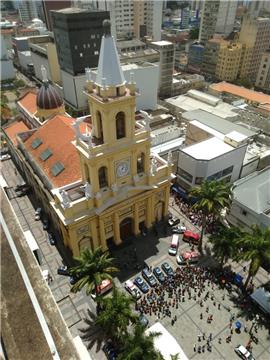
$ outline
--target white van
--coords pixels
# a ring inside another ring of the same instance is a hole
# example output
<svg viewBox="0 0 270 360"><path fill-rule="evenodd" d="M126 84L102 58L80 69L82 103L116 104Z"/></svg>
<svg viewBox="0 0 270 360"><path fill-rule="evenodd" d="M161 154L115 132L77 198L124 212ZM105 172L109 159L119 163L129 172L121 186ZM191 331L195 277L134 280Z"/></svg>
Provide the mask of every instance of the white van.
<svg viewBox="0 0 270 360"><path fill-rule="evenodd" d="M177 234L173 234L171 244L169 248L168 252L170 255L174 255L174 257L177 253L179 244L179 235Z"/></svg>

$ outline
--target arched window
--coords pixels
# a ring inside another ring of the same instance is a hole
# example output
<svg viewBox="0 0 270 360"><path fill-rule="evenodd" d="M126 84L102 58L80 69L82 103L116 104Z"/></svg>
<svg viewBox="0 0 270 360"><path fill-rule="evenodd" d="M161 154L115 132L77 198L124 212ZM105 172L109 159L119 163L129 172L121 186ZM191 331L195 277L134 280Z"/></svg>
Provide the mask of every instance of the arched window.
<svg viewBox="0 0 270 360"><path fill-rule="evenodd" d="M126 136L125 123L125 116L124 112L118 112L116 116L116 138L119 139L120 139Z"/></svg>
<svg viewBox="0 0 270 360"><path fill-rule="evenodd" d="M137 171L138 175L140 173L144 173L145 169L145 155L146 154L142 153L137 157Z"/></svg>
<svg viewBox="0 0 270 360"><path fill-rule="evenodd" d="M98 140L99 138L102 142L103 140L103 132L102 119L100 111L98 111L96 112L97 126L97 135L96 133Z"/></svg>
<svg viewBox="0 0 270 360"><path fill-rule="evenodd" d="M103 167L99 168L99 173L98 171L99 179L99 187L102 188L107 187L108 185L107 169L104 165Z"/></svg>

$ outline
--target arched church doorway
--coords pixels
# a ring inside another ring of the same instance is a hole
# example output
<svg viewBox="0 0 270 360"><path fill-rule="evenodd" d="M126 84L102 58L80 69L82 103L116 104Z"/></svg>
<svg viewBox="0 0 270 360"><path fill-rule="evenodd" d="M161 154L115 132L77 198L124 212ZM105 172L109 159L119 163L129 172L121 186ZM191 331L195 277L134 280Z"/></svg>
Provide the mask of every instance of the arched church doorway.
<svg viewBox="0 0 270 360"><path fill-rule="evenodd" d="M120 238L124 241L128 238L133 235L133 219L129 217L128 217L124 219L120 222Z"/></svg>
<svg viewBox="0 0 270 360"><path fill-rule="evenodd" d="M84 249L86 248L93 249L93 247L92 238L90 237L84 237L79 241L78 246L79 244L79 250L80 252Z"/></svg>

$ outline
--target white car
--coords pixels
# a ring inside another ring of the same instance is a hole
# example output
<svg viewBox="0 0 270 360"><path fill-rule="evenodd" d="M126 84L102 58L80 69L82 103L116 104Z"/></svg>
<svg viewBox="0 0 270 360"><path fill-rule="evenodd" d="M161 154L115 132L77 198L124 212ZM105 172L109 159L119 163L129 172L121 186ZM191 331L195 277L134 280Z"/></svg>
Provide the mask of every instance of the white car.
<svg viewBox="0 0 270 360"><path fill-rule="evenodd" d="M247 360L255 360L252 354L242 345L238 345L235 349L235 351L242 359Z"/></svg>
<svg viewBox="0 0 270 360"><path fill-rule="evenodd" d="M11 159L11 156L9 154L5 154L0 156L0 160L2 161L6 160Z"/></svg>
<svg viewBox="0 0 270 360"><path fill-rule="evenodd" d="M139 299L141 298L141 294L139 290L137 289L135 285L131 280L127 280L124 285L126 290L131 294L134 299Z"/></svg>

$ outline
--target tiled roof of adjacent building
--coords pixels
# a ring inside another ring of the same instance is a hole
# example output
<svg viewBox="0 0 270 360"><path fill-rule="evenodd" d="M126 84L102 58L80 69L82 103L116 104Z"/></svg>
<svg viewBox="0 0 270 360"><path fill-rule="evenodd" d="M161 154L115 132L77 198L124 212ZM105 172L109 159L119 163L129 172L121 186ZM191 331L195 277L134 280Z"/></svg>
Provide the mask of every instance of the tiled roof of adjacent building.
<svg viewBox="0 0 270 360"><path fill-rule="evenodd" d="M37 109L37 94L31 91L29 92L28 92L24 95L18 100L18 105L22 107L29 113L32 115L33 115L36 113Z"/></svg>
<svg viewBox="0 0 270 360"><path fill-rule="evenodd" d="M211 86L209 87L215 91L229 93L240 97L245 99L249 101L261 103L270 103L270 95L267 95L263 93L247 89L243 87L239 86L238 86L224 81L219 83L209 85Z"/></svg>
<svg viewBox="0 0 270 360"><path fill-rule="evenodd" d="M75 134L72 125L74 119L63 115L57 115L48 122L34 132L24 143L26 149L32 156L40 167L44 172L54 187L60 187L77 181L81 179L81 171L79 157L78 153L75 147L71 142L75 139ZM60 164L61 171L56 176L53 169L56 164ZM39 144L37 146L33 144ZM49 155L47 158L46 154Z"/></svg>
<svg viewBox="0 0 270 360"><path fill-rule="evenodd" d="M22 119L19 120L13 123L5 128L4 129L5 132L13 143L15 145L17 145L17 140L16 135L19 133L24 132L29 130L29 129Z"/></svg>

